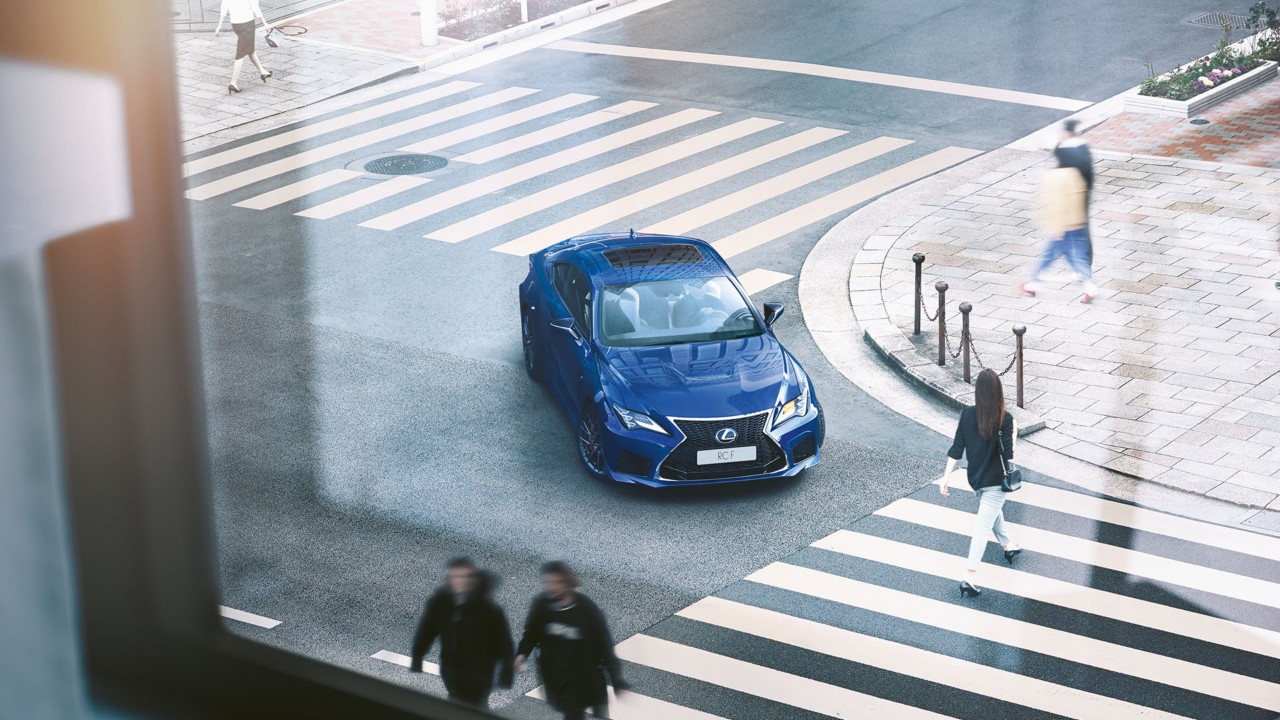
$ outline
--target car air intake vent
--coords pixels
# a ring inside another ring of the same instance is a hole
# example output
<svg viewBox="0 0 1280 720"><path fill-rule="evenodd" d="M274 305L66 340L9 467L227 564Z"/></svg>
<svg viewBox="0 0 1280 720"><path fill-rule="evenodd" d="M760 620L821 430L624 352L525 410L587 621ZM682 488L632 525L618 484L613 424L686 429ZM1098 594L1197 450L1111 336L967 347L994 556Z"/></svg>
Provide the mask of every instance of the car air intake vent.
<svg viewBox="0 0 1280 720"><path fill-rule="evenodd" d="M816 442L813 434L808 434L800 441L792 447L792 463L800 463L816 454Z"/></svg>
<svg viewBox="0 0 1280 720"><path fill-rule="evenodd" d="M614 269L667 265L688 264L701 264L704 258L698 248L685 244L663 244L650 246L620 248L604 251L604 256Z"/></svg>

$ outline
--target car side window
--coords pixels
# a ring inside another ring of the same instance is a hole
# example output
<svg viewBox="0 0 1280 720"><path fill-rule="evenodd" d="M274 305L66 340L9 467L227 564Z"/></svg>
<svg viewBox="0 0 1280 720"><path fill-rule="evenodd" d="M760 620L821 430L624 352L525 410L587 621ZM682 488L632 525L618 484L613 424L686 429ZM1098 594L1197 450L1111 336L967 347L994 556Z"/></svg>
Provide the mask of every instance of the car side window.
<svg viewBox="0 0 1280 720"><path fill-rule="evenodd" d="M566 263L557 263L554 269L554 282L557 291L578 324L580 331L589 335L591 331L590 298L590 282L586 275L576 266Z"/></svg>

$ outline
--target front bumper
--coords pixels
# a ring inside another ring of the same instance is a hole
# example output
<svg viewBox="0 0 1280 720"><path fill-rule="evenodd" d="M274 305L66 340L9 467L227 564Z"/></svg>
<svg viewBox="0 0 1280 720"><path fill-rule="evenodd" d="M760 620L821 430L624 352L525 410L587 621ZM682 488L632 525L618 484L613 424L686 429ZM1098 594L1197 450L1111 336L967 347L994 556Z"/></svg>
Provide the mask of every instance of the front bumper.
<svg viewBox="0 0 1280 720"><path fill-rule="evenodd" d="M814 399L810 411L806 416L789 420L776 429L764 428L765 442L772 443L777 455L772 463L763 457L756 467L746 470L729 469L712 477L700 476L700 472L693 472L691 478L675 477L670 461L680 459L698 449L713 449L709 447L683 445L692 440L682 432L673 437L643 430L627 431L611 412L604 424L604 443L606 464L609 476L616 482L659 487L709 485L765 480L793 476L819 463L825 431L825 421L822 408ZM716 466L700 466L708 469Z"/></svg>

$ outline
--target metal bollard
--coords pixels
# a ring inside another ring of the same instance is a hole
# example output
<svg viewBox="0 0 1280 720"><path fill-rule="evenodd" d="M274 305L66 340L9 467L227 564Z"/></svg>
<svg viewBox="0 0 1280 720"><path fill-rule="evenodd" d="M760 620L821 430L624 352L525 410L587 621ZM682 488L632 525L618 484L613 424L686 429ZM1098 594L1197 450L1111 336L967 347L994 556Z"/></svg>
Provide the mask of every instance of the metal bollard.
<svg viewBox="0 0 1280 720"><path fill-rule="evenodd" d="M968 302L964 302L959 305L959 309L962 314L962 337L963 367L963 378L966 383L971 383L970 352L969 315L972 309L972 304Z"/></svg>
<svg viewBox="0 0 1280 720"><path fill-rule="evenodd" d="M1015 325L1012 329L1016 337L1015 361L1016 367L1016 405L1020 408L1024 408L1024 378L1023 355L1023 336L1027 328L1023 325Z"/></svg>
<svg viewBox="0 0 1280 720"><path fill-rule="evenodd" d="M938 281L935 285L938 295L938 308L937 312L938 334L938 366L945 366L946 360L946 330L945 307L945 294L949 286L945 281Z"/></svg>
<svg viewBox="0 0 1280 720"><path fill-rule="evenodd" d="M921 317L922 309L921 305L922 291L922 264L925 259L925 255L921 253L915 253L912 258L915 265L915 288L914 335L918 337L921 333Z"/></svg>

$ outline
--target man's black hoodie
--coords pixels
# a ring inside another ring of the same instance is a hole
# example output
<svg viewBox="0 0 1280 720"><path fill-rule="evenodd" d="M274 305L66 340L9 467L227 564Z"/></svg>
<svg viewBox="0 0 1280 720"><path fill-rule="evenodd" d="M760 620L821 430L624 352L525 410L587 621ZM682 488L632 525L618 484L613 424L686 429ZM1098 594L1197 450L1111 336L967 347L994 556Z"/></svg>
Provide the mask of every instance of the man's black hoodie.
<svg viewBox="0 0 1280 720"><path fill-rule="evenodd" d="M495 666L499 666L499 687L511 688L513 676L513 643L505 613L489 596L493 583L491 575L479 571L475 589L459 605L448 586L440 588L428 600L413 640L411 668L420 671L423 659L435 639L439 636L441 647L441 676L450 695L466 701L479 702L488 696L493 687Z"/></svg>
<svg viewBox="0 0 1280 720"><path fill-rule="evenodd" d="M607 704L606 672L610 683L617 690L626 689L605 618L595 603L578 593L570 607L560 608L545 595L538 596L532 603L517 654L527 657L535 647L540 649L538 667L549 704L560 710L590 708Z"/></svg>

